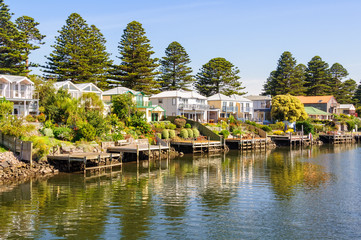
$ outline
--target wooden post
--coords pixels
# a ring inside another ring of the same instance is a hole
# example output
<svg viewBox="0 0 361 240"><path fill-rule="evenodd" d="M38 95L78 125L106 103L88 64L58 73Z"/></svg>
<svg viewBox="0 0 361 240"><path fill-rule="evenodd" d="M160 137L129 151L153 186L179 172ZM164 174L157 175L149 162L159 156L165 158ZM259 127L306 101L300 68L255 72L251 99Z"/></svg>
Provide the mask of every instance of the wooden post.
<svg viewBox="0 0 361 240"><path fill-rule="evenodd" d="M161 161L161 144L159 144L159 161Z"/></svg>
<svg viewBox="0 0 361 240"><path fill-rule="evenodd" d="M110 169L112 172L112 167L113 163L112 165L113 156L112 158L112 153L110 153L110 160L109 158L110 164Z"/></svg>
<svg viewBox="0 0 361 240"><path fill-rule="evenodd" d="M150 161L151 150L150 149L150 144L148 141L148 160Z"/></svg>
<svg viewBox="0 0 361 240"><path fill-rule="evenodd" d="M98 172L100 175L100 167L101 157L99 153L98 158Z"/></svg>
<svg viewBox="0 0 361 240"><path fill-rule="evenodd" d="M210 137L208 135L208 151L207 151L209 154L210 150Z"/></svg>
<svg viewBox="0 0 361 240"><path fill-rule="evenodd" d="M85 176L86 174L86 168L87 160L86 155L83 159L83 170Z"/></svg>
<svg viewBox="0 0 361 240"><path fill-rule="evenodd" d="M70 172L70 153L68 156L68 172Z"/></svg>
<svg viewBox="0 0 361 240"><path fill-rule="evenodd" d="M20 160L24 159L23 158L23 141L21 141L20 152Z"/></svg>
<svg viewBox="0 0 361 240"><path fill-rule="evenodd" d="M16 154L16 147L17 139L18 138L14 137L14 154Z"/></svg>
<svg viewBox="0 0 361 240"><path fill-rule="evenodd" d="M167 149L168 157L167 155L168 159L167 159L169 162L170 158L170 142L168 142L168 151Z"/></svg>
<svg viewBox="0 0 361 240"><path fill-rule="evenodd" d="M139 164L139 144L137 144L136 152L137 156L137 164Z"/></svg>
<svg viewBox="0 0 361 240"><path fill-rule="evenodd" d="M30 166L32 169L33 164L32 160L32 156L33 142L30 142L30 150L29 148L30 154Z"/></svg>

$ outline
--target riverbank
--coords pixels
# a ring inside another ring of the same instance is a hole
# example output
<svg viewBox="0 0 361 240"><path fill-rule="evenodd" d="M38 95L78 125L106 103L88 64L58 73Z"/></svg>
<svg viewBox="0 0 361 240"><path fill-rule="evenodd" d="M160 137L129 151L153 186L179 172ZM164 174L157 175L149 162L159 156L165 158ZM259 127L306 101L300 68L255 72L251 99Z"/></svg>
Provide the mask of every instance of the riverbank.
<svg viewBox="0 0 361 240"><path fill-rule="evenodd" d="M49 175L54 175L58 173L57 169L47 163L43 162L38 163L34 161L32 168L29 163L21 162L15 154L9 151L7 152L0 152L0 184L13 183L19 181L23 181L35 177Z"/></svg>

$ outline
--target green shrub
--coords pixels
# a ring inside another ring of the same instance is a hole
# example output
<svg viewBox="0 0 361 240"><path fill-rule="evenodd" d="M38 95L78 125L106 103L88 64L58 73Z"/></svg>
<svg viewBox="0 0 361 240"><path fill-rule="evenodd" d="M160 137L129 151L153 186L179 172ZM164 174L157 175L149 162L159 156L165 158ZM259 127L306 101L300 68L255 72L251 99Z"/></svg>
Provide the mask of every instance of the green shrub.
<svg viewBox="0 0 361 240"><path fill-rule="evenodd" d="M29 122L35 122L35 118L31 115L27 115L25 118L26 121Z"/></svg>
<svg viewBox="0 0 361 240"><path fill-rule="evenodd" d="M324 127L321 125L314 125L314 131L317 132L322 132Z"/></svg>
<svg viewBox="0 0 361 240"><path fill-rule="evenodd" d="M235 123L236 121L233 115L229 115L231 116L228 118L229 123Z"/></svg>
<svg viewBox="0 0 361 240"><path fill-rule="evenodd" d="M188 132L188 136L189 138L193 138L194 136L193 137L193 133L192 129L188 128L187 130Z"/></svg>
<svg viewBox="0 0 361 240"><path fill-rule="evenodd" d="M188 138L188 133L187 129L182 129L180 132L180 137L185 139Z"/></svg>
<svg viewBox="0 0 361 240"><path fill-rule="evenodd" d="M163 130L162 131L162 139L168 139L169 137L169 130L165 129Z"/></svg>
<svg viewBox="0 0 361 240"><path fill-rule="evenodd" d="M171 130L175 130L177 127L175 124L169 123L166 125L166 128Z"/></svg>
<svg viewBox="0 0 361 240"><path fill-rule="evenodd" d="M46 118L45 114L41 113L41 114L37 116L37 120L40 122L45 122Z"/></svg>
<svg viewBox="0 0 361 240"><path fill-rule="evenodd" d="M72 129L67 127L55 127L53 131L55 138L62 140L68 141L72 141L73 137L74 137L74 133Z"/></svg>
<svg viewBox="0 0 361 240"><path fill-rule="evenodd" d="M76 139L78 140L83 139L87 141L94 141L96 137L96 130L93 126L88 123L86 123L81 126L80 127L77 132Z"/></svg>
<svg viewBox="0 0 361 240"><path fill-rule="evenodd" d="M273 134L276 135L284 135L284 132L281 130L276 130L278 131L274 131Z"/></svg>
<svg viewBox="0 0 361 240"><path fill-rule="evenodd" d="M175 137L176 135L175 130L171 130L173 129L169 130L169 138L171 138L171 139Z"/></svg>
<svg viewBox="0 0 361 240"><path fill-rule="evenodd" d="M174 124L177 126L175 127L182 128L186 125L186 119L182 118L177 118L174 120Z"/></svg>
<svg viewBox="0 0 361 240"><path fill-rule="evenodd" d="M347 126L348 130L348 131L352 131L355 127L356 124L355 123L353 120L350 120L346 121Z"/></svg>
<svg viewBox="0 0 361 240"><path fill-rule="evenodd" d="M50 128L44 128L43 131L44 136L50 137L54 137L53 130Z"/></svg>
<svg viewBox="0 0 361 240"><path fill-rule="evenodd" d="M232 123L232 124L229 125L229 131L232 132L238 127L236 125Z"/></svg>
<svg viewBox="0 0 361 240"><path fill-rule="evenodd" d="M263 130L267 132L271 132L272 130L272 128L271 127L266 125L262 125L261 128Z"/></svg>
<svg viewBox="0 0 361 240"><path fill-rule="evenodd" d="M230 134L228 130L222 130L219 134L219 135L223 135L224 139L227 139Z"/></svg>
<svg viewBox="0 0 361 240"><path fill-rule="evenodd" d="M200 135L200 133L198 129L194 128L192 129L193 131L193 136L194 138L198 138Z"/></svg>
<svg viewBox="0 0 361 240"><path fill-rule="evenodd" d="M283 130L285 126L286 125L282 122L277 122L276 124L278 128L277 129Z"/></svg>
<svg viewBox="0 0 361 240"><path fill-rule="evenodd" d="M243 133L241 130L237 129L238 130L234 130L232 133L232 135L236 136L237 135L242 135Z"/></svg>
<svg viewBox="0 0 361 240"><path fill-rule="evenodd" d="M306 135L310 133L314 134L314 127L310 122L306 121L299 121L297 122L296 123L296 127L297 131L301 131L302 130L302 126L303 126L303 130Z"/></svg>
<svg viewBox="0 0 361 240"><path fill-rule="evenodd" d="M191 126L188 122L185 126L185 128L191 128Z"/></svg>
<svg viewBox="0 0 361 240"><path fill-rule="evenodd" d="M156 133L157 137L161 139L162 138L162 134L160 133Z"/></svg>

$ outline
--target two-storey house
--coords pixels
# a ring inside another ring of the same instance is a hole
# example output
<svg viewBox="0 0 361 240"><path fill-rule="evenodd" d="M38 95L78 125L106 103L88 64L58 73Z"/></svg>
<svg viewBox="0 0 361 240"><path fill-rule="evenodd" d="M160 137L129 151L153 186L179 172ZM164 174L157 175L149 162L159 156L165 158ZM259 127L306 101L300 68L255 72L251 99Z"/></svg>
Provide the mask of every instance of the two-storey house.
<svg viewBox="0 0 361 240"><path fill-rule="evenodd" d="M237 115L237 119L246 120L252 120L253 118L254 113L253 110L253 102L250 100L246 98L236 94L229 96L235 100L237 108L238 108Z"/></svg>
<svg viewBox="0 0 361 240"><path fill-rule="evenodd" d="M57 90L61 88L62 89L67 90L70 95L74 98L79 98L81 97L83 93L87 93L91 92L96 94L97 95L102 99L102 97L103 91L96 86L95 84L91 83L89 83L75 84L70 81L59 81L61 82L56 82L55 81L54 86Z"/></svg>
<svg viewBox="0 0 361 240"><path fill-rule="evenodd" d="M305 107L313 107L330 114L335 114L337 113L337 109L339 105L336 100L333 96L329 95L330 96L297 96L298 99L303 103Z"/></svg>
<svg viewBox="0 0 361 240"><path fill-rule="evenodd" d="M272 98L268 96L262 96L252 95L250 96L245 96L245 98L251 100L253 103L253 111L254 113L253 120L257 122L266 122L271 121L271 104Z"/></svg>
<svg viewBox="0 0 361 240"><path fill-rule="evenodd" d="M150 97L151 101L165 109L167 113L167 115L172 116L177 116L182 115L189 119L192 119L196 121L205 122L207 121L207 116L209 108L210 108L207 103L207 98L194 91L174 90L176 91L165 91Z"/></svg>
<svg viewBox="0 0 361 240"><path fill-rule="evenodd" d="M236 99L219 93L208 97L208 105L213 109L219 109L217 119L210 118L216 122L217 120L218 122L218 118L228 118L232 115L236 118L238 117L239 107L237 104Z"/></svg>
<svg viewBox="0 0 361 240"><path fill-rule="evenodd" d="M34 98L34 84L31 80L26 77L21 76L5 75L0 75L0 97L5 98L5 99L14 103L13 115L24 116L31 114L39 114L38 107L38 99Z"/></svg>
<svg viewBox="0 0 361 240"><path fill-rule="evenodd" d="M103 100L105 104L109 106L109 110L110 109L112 102L112 100L115 96L128 93L132 95L133 96L133 100L136 104L137 109L142 112L144 112L144 115L147 121L158 121L165 117L166 112L161 106L155 105L149 100L149 96L146 95L142 92L134 91L128 88L124 87L117 87L103 92Z"/></svg>

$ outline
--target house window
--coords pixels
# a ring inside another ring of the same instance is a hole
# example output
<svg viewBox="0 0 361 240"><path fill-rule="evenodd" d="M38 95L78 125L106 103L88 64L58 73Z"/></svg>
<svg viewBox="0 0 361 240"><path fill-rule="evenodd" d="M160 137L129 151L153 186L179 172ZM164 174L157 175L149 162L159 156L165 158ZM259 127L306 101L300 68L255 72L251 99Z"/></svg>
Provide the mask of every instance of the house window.
<svg viewBox="0 0 361 240"><path fill-rule="evenodd" d="M162 104L163 103L163 99L158 99L158 104Z"/></svg>
<svg viewBox="0 0 361 240"><path fill-rule="evenodd" d="M225 114L223 113L221 113L220 116L222 118L224 118Z"/></svg>
<svg viewBox="0 0 361 240"><path fill-rule="evenodd" d="M152 113L151 116L152 121L158 121L158 113Z"/></svg>
<svg viewBox="0 0 361 240"><path fill-rule="evenodd" d="M172 105L176 105L176 98L172 98Z"/></svg>

